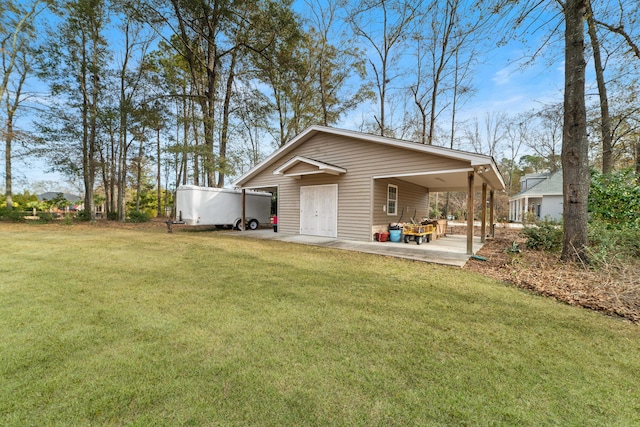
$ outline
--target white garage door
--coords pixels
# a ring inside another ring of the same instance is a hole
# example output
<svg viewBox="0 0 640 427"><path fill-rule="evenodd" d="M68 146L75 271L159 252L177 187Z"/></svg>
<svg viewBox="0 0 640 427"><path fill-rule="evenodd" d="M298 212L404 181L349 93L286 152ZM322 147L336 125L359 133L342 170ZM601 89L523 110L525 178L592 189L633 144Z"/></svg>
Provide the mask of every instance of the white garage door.
<svg viewBox="0 0 640 427"><path fill-rule="evenodd" d="M327 185L305 186L300 188L300 234L331 237L337 238L337 194L338 188L337 184Z"/></svg>

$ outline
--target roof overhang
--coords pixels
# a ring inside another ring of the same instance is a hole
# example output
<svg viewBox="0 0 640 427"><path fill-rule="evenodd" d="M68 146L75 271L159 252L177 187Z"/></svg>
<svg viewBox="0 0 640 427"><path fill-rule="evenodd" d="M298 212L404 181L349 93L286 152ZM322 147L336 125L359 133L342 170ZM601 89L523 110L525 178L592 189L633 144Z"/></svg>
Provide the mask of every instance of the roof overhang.
<svg viewBox="0 0 640 427"><path fill-rule="evenodd" d="M273 175L280 175L299 179L303 176L308 175L320 174L337 175L346 174L346 169L311 159L301 156L296 156L273 171Z"/></svg>
<svg viewBox="0 0 640 427"><path fill-rule="evenodd" d="M542 193L536 192L528 193L524 192L526 193L520 193L510 197L508 201L513 201L520 200L536 198L553 197L564 196L562 195L564 194L555 192L551 193Z"/></svg>
<svg viewBox="0 0 640 427"><path fill-rule="evenodd" d="M427 188L432 192L455 191L468 191L468 172L474 172L474 189L481 188L483 183L487 184L489 189L501 191L505 189L505 184L495 162L491 156L440 147L359 132L322 126L311 126L281 147L256 166L232 183L234 187L245 187L257 175L293 151L296 147L319 134L326 134L340 136L399 148L461 161L469 165L453 170L430 170L423 173L405 175L401 172L390 176L379 176L373 178L396 178L415 183ZM317 173L337 173L343 169L336 166L324 164L324 169L316 165ZM277 169L284 173L295 165L290 163L286 169L284 164ZM294 162L297 166L302 160L295 157L286 163ZM306 159L306 163L312 166L315 160Z"/></svg>
<svg viewBox="0 0 640 427"><path fill-rule="evenodd" d="M404 174L384 175L374 176L373 179L382 179L393 178L405 181L427 188L431 192L455 192L459 191L464 192L468 191L468 180L469 172L475 172L473 167L464 168L441 171L432 171L419 174ZM478 178L478 174L474 176L474 190L480 190L484 181Z"/></svg>

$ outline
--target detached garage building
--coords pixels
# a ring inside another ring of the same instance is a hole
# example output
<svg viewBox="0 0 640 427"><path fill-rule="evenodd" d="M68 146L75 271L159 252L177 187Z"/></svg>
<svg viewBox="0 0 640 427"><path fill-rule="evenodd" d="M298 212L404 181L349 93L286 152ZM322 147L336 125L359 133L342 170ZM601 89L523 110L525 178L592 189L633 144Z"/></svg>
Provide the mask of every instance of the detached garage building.
<svg viewBox="0 0 640 427"><path fill-rule="evenodd" d="M403 221L407 222L412 218L419 220L429 215L429 192L463 191L470 195L469 211L473 217L473 192L481 190L485 201L487 191L504 190L504 183L492 158L487 156L351 131L312 125L233 183L238 188L277 192L278 231L283 233L322 236L345 240L372 241L374 233L387 230L388 224Z"/></svg>

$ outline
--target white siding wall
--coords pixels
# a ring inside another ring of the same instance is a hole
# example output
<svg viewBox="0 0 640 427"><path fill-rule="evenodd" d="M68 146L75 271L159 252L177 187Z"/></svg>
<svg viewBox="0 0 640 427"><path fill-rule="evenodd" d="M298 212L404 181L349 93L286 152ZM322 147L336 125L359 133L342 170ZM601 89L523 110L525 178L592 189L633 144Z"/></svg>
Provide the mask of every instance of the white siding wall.
<svg viewBox="0 0 640 427"><path fill-rule="evenodd" d="M563 206L563 195L558 195L556 196L544 196L542 200L541 219L545 219L547 216L552 219L560 221L562 220Z"/></svg>

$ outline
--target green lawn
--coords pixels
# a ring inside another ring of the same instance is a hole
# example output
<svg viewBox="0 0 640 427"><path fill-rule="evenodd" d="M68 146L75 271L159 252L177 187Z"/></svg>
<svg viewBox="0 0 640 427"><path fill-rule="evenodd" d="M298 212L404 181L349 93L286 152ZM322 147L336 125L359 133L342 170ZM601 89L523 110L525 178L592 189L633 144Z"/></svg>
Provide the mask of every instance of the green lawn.
<svg viewBox="0 0 640 427"><path fill-rule="evenodd" d="M335 250L229 236L216 232L189 232L183 228L169 235L164 228L114 229L84 226L0 225L0 426L94 425L157 426L294 426L525 425L625 426L640 425L640 326L546 299L459 269Z"/></svg>

